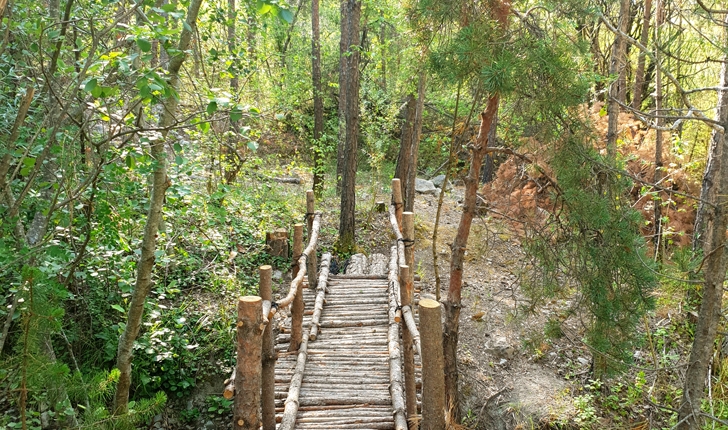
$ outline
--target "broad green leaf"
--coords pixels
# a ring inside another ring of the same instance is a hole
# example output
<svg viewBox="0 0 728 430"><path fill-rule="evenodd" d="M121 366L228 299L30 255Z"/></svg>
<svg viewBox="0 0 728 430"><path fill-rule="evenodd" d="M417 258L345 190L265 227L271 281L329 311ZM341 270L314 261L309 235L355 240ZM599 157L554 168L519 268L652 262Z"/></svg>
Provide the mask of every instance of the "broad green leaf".
<svg viewBox="0 0 728 430"><path fill-rule="evenodd" d="M178 165L182 165L184 162L184 158L178 155L175 158L175 163Z"/></svg>
<svg viewBox="0 0 728 430"><path fill-rule="evenodd" d="M248 148L253 151L257 151L259 145L257 142L253 141L249 141L247 144Z"/></svg>
<svg viewBox="0 0 728 430"><path fill-rule="evenodd" d="M33 167L35 164L36 160L35 158L27 157L23 159L23 164L27 167Z"/></svg>
<svg viewBox="0 0 728 430"><path fill-rule="evenodd" d="M115 304L111 305L112 308L122 313L125 313L125 310L121 306L117 304Z"/></svg>
<svg viewBox="0 0 728 430"><path fill-rule="evenodd" d="M136 41L137 46L139 47L142 52L150 52L152 47L152 46L151 42L143 38L137 38Z"/></svg>
<svg viewBox="0 0 728 430"><path fill-rule="evenodd" d="M165 12L172 12L176 10L176 5L172 3L169 3L164 5L160 8Z"/></svg>
<svg viewBox="0 0 728 430"><path fill-rule="evenodd" d="M191 27L187 22L186 20L183 24L184 28L188 31L192 32L192 28Z"/></svg>
<svg viewBox="0 0 728 430"><path fill-rule="evenodd" d="M279 121L281 121L285 119L285 115L281 113L277 113L276 115L275 113L275 119Z"/></svg>
<svg viewBox="0 0 728 430"><path fill-rule="evenodd" d="M209 122L201 122L197 124L198 129L202 132L205 133L209 131L210 130L210 126Z"/></svg>
<svg viewBox="0 0 728 430"><path fill-rule="evenodd" d="M216 101L210 101L208 105L206 111L210 115L217 111L218 108L217 103Z"/></svg>
<svg viewBox="0 0 728 430"><path fill-rule="evenodd" d="M181 152L182 150L182 148L180 144L178 143L174 143L173 147L176 153L177 152Z"/></svg>
<svg viewBox="0 0 728 430"><path fill-rule="evenodd" d="M289 10L285 9L281 9L280 12L279 16L288 23L290 24L293 22L294 16Z"/></svg>
<svg viewBox="0 0 728 430"><path fill-rule="evenodd" d="M242 110L238 109L232 109L230 113L230 120L233 122L239 121L242 117L243 115Z"/></svg>
<svg viewBox="0 0 728 430"><path fill-rule="evenodd" d="M271 4L260 1L258 4L258 8L257 10L260 15L264 15L271 11L272 7L272 5Z"/></svg>
<svg viewBox="0 0 728 430"><path fill-rule="evenodd" d="M98 82L96 78L94 78L90 80L85 84L84 89L85 91L90 92L97 86Z"/></svg>
<svg viewBox="0 0 728 430"><path fill-rule="evenodd" d="M134 169L136 165L136 159L130 153L125 159L127 167L130 169Z"/></svg>

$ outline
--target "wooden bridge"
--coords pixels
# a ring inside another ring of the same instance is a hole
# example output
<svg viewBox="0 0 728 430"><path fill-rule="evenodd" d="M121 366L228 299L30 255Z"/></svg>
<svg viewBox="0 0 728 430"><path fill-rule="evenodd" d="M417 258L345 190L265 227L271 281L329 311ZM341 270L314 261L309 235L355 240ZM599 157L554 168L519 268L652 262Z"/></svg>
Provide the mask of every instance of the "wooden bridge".
<svg viewBox="0 0 728 430"><path fill-rule="evenodd" d="M400 182L396 178L392 184L393 195L389 213L393 240L390 255L353 256L344 274L330 274L331 254L322 254L320 267L315 261L321 216L314 213L313 192L307 191L307 216L308 246L303 250L303 224L294 225L294 262L293 279L286 297L276 302L271 298L271 266L260 267L260 296L241 297L238 304L237 341L237 365L226 385L224 397L234 399L233 429L398 429L445 429L444 378L442 359L442 334L439 303L428 299L419 300L415 306L413 273L414 255L414 222L412 213L403 212ZM290 316L280 320L278 330L274 330L275 315L290 307Z"/></svg>

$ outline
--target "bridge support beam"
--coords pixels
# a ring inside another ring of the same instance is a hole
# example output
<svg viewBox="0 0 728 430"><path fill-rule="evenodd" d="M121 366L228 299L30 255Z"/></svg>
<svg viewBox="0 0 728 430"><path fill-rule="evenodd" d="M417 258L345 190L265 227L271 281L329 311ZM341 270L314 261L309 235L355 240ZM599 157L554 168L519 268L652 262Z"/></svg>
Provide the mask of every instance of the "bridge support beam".
<svg viewBox="0 0 728 430"><path fill-rule="evenodd" d="M422 384L423 388L422 401L422 420L420 426L420 430L440 430L445 428L445 395L444 364L442 340L443 334L441 319L441 306L439 302L429 299L422 299L419 303L421 344L422 350Z"/></svg>
<svg viewBox="0 0 728 430"><path fill-rule="evenodd" d="M406 324L402 324L402 342L403 350L405 391L406 407L407 417L414 417L417 413L416 385L415 376L415 369L413 345L413 337ZM413 284L410 277L411 273L410 267L406 265L399 265L400 287L400 303L402 307L411 305L413 297Z"/></svg>
<svg viewBox="0 0 728 430"><path fill-rule="evenodd" d="M315 211L315 199L313 190L307 190L306 195L307 210L306 212L307 232L309 240L310 240L313 230L313 223ZM309 285L307 286L312 289L316 289L318 276L317 269L318 264L317 261L316 249L314 249L307 261L307 272Z"/></svg>
<svg viewBox="0 0 728 430"><path fill-rule="evenodd" d="M272 324L268 323L265 328L262 335L262 381L261 398L262 420L263 430L275 430L276 426L275 407L275 363L276 359L274 335L272 329ZM259 267L260 282L259 289L261 297L264 301L272 301L272 268L269 264Z"/></svg>
<svg viewBox="0 0 728 430"><path fill-rule="evenodd" d="M403 202L402 193L401 182L399 178L394 178L391 185L392 191L392 203L395 208L395 214L396 218L400 231L402 231L402 224Z"/></svg>
<svg viewBox="0 0 728 430"><path fill-rule="evenodd" d="M259 414L261 401L262 369L262 335L265 325L263 318L263 301L261 297L255 296L246 296L240 298L238 302L237 343L237 359L235 381L235 398L233 416L233 430L258 430L260 426Z"/></svg>
<svg viewBox="0 0 728 430"><path fill-rule="evenodd" d="M303 291L299 287L291 307L291 334L288 352L298 351L302 340L303 330L302 326L304 310ZM303 224L294 224L294 231L293 258L292 274L292 278L297 278L299 267L299 260L303 252Z"/></svg>

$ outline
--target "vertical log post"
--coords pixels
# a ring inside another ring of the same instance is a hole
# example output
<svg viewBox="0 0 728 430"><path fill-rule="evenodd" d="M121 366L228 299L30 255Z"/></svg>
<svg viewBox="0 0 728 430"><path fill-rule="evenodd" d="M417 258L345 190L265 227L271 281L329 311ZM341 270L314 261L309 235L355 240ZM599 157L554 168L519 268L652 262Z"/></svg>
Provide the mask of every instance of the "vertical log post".
<svg viewBox="0 0 728 430"><path fill-rule="evenodd" d="M237 339L237 357L235 383L235 397L233 419L233 430L258 430L260 425L259 414L261 401L262 343L262 334L265 327L263 320L262 299L257 296L246 296L240 298L238 304Z"/></svg>
<svg viewBox="0 0 728 430"><path fill-rule="evenodd" d="M315 199L313 190L308 190L306 193L306 204L307 208L306 213L307 229L309 241L312 234L315 208ZM315 248L307 262L307 271L309 288L315 289L317 285L318 274L317 273L317 259Z"/></svg>
<svg viewBox="0 0 728 430"><path fill-rule="evenodd" d="M262 419L263 430L275 430L276 426L275 409L275 363L276 359L274 335L272 329L272 325L269 321L264 330L262 336L262 384L261 397ZM272 290L271 286L272 270L270 265L264 265L259 268L260 282L259 286L261 298L265 301L272 301Z"/></svg>
<svg viewBox="0 0 728 430"><path fill-rule="evenodd" d="M395 207L395 213L400 232L403 228L402 223L403 201L402 194L401 182L399 178L393 178L392 181L392 202Z"/></svg>
<svg viewBox="0 0 728 430"><path fill-rule="evenodd" d="M441 319L441 306L439 302L429 299L422 299L419 303L421 345L422 349L422 418L420 430L440 430L445 428L445 385L443 369L444 365L442 338L443 333Z"/></svg>
<svg viewBox="0 0 728 430"><path fill-rule="evenodd" d="M290 352L298 350L301 343L303 331L302 327L304 310L303 293L301 288L299 288L291 306L291 334L289 347L288 351ZM297 276L299 268L298 262L303 252L303 224L294 224L294 231L293 257L292 268L292 279Z"/></svg>
<svg viewBox="0 0 728 430"><path fill-rule="evenodd" d="M415 268L414 255L414 245L415 241L414 224L414 216L413 212L403 212L402 217L402 223L401 225L405 249L405 264L410 267L408 282L413 285Z"/></svg>
<svg viewBox="0 0 728 430"><path fill-rule="evenodd" d="M416 385L415 376L415 369L413 345L413 338L404 321L402 324L402 338L404 369L405 393L407 417L414 417L417 413ZM401 306L411 306L413 293L413 284L408 281L410 278L410 267L406 265L399 265L400 299Z"/></svg>

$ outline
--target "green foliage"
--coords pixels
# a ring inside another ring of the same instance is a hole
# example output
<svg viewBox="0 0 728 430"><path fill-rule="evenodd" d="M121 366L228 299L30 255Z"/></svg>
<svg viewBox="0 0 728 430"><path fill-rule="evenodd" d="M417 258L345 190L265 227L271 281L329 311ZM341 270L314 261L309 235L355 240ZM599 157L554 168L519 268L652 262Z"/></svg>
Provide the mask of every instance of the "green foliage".
<svg viewBox="0 0 728 430"><path fill-rule="evenodd" d="M595 358L603 360L606 368L595 370L601 372L614 370L629 362L636 343L635 328L641 317L655 304L651 294L657 283L653 265L645 255L644 240L640 234L641 216L624 201L630 183L618 173L592 149L590 141L578 136L571 136L555 150L552 163L559 191L554 197L558 211L552 217L548 226L526 243L527 250L538 260L538 272L527 289L532 299L577 294L579 307L587 311L588 324L585 342L596 350Z"/></svg>

